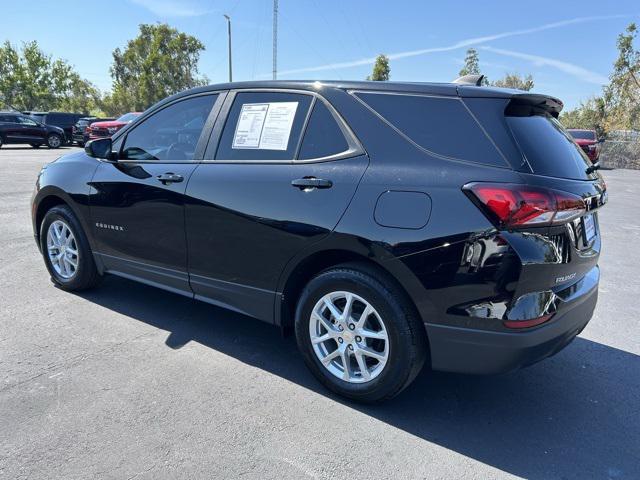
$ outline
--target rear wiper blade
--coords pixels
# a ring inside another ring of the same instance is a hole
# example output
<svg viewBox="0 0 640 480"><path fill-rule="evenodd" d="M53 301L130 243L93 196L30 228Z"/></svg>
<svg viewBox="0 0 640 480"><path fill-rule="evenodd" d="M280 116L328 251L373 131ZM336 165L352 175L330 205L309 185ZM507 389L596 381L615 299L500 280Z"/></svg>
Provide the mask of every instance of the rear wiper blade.
<svg viewBox="0 0 640 480"><path fill-rule="evenodd" d="M601 163L597 162L586 168L586 174L590 174L599 169L600 169L600 164Z"/></svg>

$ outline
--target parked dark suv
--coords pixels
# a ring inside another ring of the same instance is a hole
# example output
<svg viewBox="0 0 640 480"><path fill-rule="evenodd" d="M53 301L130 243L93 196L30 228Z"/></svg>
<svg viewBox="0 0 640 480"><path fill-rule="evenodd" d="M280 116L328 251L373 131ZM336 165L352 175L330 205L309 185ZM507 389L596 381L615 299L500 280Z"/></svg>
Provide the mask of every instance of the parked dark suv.
<svg viewBox="0 0 640 480"><path fill-rule="evenodd" d="M43 124L18 112L9 111L11 112L0 112L0 147L4 144L30 144L34 149L46 144L50 148L56 148L60 147L64 139L64 133L62 129L58 127Z"/></svg>
<svg viewBox="0 0 640 480"><path fill-rule="evenodd" d="M64 290L79 290L95 286L103 274L119 275L236 311L294 331L303 358L318 380L334 391L359 401L380 401L396 395L413 380L425 363L435 370L482 374L505 372L529 365L558 352L583 330L593 313L598 293L600 238L597 210L606 202L606 185L589 160L556 120L563 103L550 96L464 84L409 84L382 82L278 82L227 83L191 90L163 100L111 138L90 141L83 152L69 154L46 166L39 175L33 201L33 229L53 281Z"/></svg>
<svg viewBox="0 0 640 480"><path fill-rule="evenodd" d="M33 119L43 124L55 126L62 128L64 132L64 144L71 144L73 140L73 127L80 118L85 116L84 114L63 112L25 112Z"/></svg>

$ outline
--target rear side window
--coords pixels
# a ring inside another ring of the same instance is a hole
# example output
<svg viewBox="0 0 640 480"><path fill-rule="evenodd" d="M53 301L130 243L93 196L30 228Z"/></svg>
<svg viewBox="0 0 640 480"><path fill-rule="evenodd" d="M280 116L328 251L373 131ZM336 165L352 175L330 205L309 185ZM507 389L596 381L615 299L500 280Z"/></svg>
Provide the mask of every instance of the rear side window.
<svg viewBox="0 0 640 480"><path fill-rule="evenodd" d="M585 171L591 163L586 155L556 119L547 113L538 109L524 107L508 107L506 113L506 120L521 150L534 173L541 175L583 180L591 178Z"/></svg>
<svg viewBox="0 0 640 480"><path fill-rule="evenodd" d="M508 166L505 160L459 98L435 97L416 95L368 93L357 93L356 95L393 126L422 148L439 155L479 163L503 167Z"/></svg>
<svg viewBox="0 0 640 480"><path fill-rule="evenodd" d="M216 160L247 161L272 161L293 160L297 149L304 124L313 97L309 95L283 92L244 92L236 95L224 127L216 155Z"/></svg>
<svg viewBox="0 0 640 480"><path fill-rule="evenodd" d="M326 105L322 101L318 100L315 104L306 128L298 159L303 160L326 157L344 152L350 148L340 127Z"/></svg>

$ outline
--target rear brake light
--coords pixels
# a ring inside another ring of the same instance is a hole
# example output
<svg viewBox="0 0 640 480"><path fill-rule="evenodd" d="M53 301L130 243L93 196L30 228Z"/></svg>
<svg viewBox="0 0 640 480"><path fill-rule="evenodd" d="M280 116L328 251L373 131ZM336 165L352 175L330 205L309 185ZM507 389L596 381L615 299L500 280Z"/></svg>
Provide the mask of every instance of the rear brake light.
<svg viewBox="0 0 640 480"><path fill-rule="evenodd" d="M531 319L525 320L504 320L503 322L506 327L515 329L520 328L528 328L539 325L546 322L552 318L554 314L549 314L543 316Z"/></svg>
<svg viewBox="0 0 640 480"><path fill-rule="evenodd" d="M465 185L463 189L498 228L513 228L535 226L545 226L566 223L584 214L586 210L586 204L580 196L565 192L519 184L493 184L477 182Z"/></svg>

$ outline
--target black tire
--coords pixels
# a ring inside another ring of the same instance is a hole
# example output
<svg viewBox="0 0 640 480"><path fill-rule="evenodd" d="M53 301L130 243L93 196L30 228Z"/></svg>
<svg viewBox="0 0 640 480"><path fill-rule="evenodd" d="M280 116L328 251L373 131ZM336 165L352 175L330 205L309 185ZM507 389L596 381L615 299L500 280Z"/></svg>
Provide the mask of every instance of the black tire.
<svg viewBox="0 0 640 480"><path fill-rule="evenodd" d="M37 149L42 145L40 144L30 144L32 148Z"/></svg>
<svg viewBox="0 0 640 480"><path fill-rule="evenodd" d="M297 344L306 364L321 383L331 390L350 399L368 403L384 401L394 397L413 381L422 368L427 357L428 346L424 327L414 308L404 293L390 280L385 275L370 267L356 263L343 265L326 270L315 277L307 284L298 302L295 318L295 329ZM324 367L313 349L309 329L309 324L313 308L324 295L337 291L345 291L356 294L368 302L379 314L387 331L389 342L389 355L387 361L379 375L365 383L352 383L337 377Z"/></svg>
<svg viewBox="0 0 640 480"><path fill-rule="evenodd" d="M0 136L0 149L3 146L4 142L4 140L2 136Z"/></svg>
<svg viewBox="0 0 640 480"><path fill-rule="evenodd" d="M63 139L61 135L54 133L47 135L47 146L52 149L56 149L63 145Z"/></svg>
<svg viewBox="0 0 640 480"><path fill-rule="evenodd" d="M79 142L76 142L79 147L84 148L85 144L85 142L81 141L77 141Z"/></svg>
<svg viewBox="0 0 640 480"><path fill-rule="evenodd" d="M52 208L45 214L40 231L40 244L46 267L50 273L52 282L61 288L68 291L76 291L88 289L94 287L99 284L102 278L96 267L91 249L86 236L78 220L70 208L65 205L59 205ZM67 225L75 237L78 250L78 265L74 275L70 278L65 278L59 274L53 266L48 254L47 237L50 225L57 220L60 220Z"/></svg>

